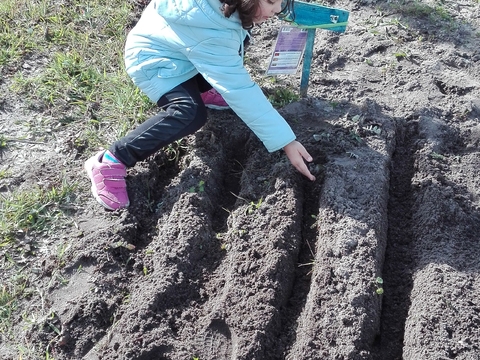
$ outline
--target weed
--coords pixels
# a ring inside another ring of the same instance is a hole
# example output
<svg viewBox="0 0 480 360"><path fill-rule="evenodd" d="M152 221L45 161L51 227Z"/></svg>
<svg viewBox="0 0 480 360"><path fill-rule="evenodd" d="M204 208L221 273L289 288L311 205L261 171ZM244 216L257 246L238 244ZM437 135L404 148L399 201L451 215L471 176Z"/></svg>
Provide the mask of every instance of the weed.
<svg viewBox="0 0 480 360"><path fill-rule="evenodd" d="M398 60L402 60L408 57L408 56L405 52L401 51L394 53L395 58Z"/></svg>
<svg viewBox="0 0 480 360"><path fill-rule="evenodd" d="M68 285L69 281L67 278L57 272L56 275L56 279L59 283L60 285L64 286Z"/></svg>
<svg viewBox="0 0 480 360"><path fill-rule="evenodd" d="M168 161L173 162L177 165L180 158L180 157L183 153L187 152L189 148L187 144L185 139L180 139L170 144L166 147L164 149Z"/></svg>
<svg viewBox="0 0 480 360"><path fill-rule="evenodd" d="M362 140L359 134L358 133L358 132L352 130L351 132L350 130L350 136L351 138L359 143L362 143Z"/></svg>
<svg viewBox="0 0 480 360"><path fill-rule="evenodd" d="M270 83L275 84L279 83L278 78L277 76L267 76L265 79L269 81Z"/></svg>
<svg viewBox="0 0 480 360"><path fill-rule="evenodd" d="M248 206L246 212L249 216L250 215L260 208L263 202L263 198L260 198L257 202L251 201Z"/></svg>
<svg viewBox="0 0 480 360"><path fill-rule="evenodd" d="M357 123L362 123L365 117L366 116L362 115L356 114L358 115L354 115L351 119L352 122Z"/></svg>
<svg viewBox="0 0 480 360"><path fill-rule="evenodd" d="M239 231L238 229L238 233L240 237L245 236L243 235L247 234L247 230L243 229L240 229Z"/></svg>
<svg viewBox="0 0 480 360"><path fill-rule="evenodd" d="M444 160L445 158L445 156L435 152L431 152L430 155L430 157L436 160Z"/></svg>
<svg viewBox="0 0 480 360"><path fill-rule="evenodd" d="M331 134L328 132L323 132L320 134L314 134L313 137L315 141L321 141L322 139L329 140Z"/></svg>
<svg viewBox="0 0 480 360"><path fill-rule="evenodd" d="M246 210L246 214L250 215L260 208L263 202L263 198L260 198L257 202L253 201L249 201L246 199L237 195L232 192L231 193L232 195L241 200L242 200L249 204L248 205Z"/></svg>
<svg viewBox="0 0 480 360"><path fill-rule="evenodd" d="M375 293L378 295L382 295L384 293L383 284L383 279L381 277L377 277L375 280L374 284L375 288Z"/></svg>
<svg viewBox="0 0 480 360"><path fill-rule="evenodd" d="M25 52L27 52L35 47L35 42L31 35L30 27L15 26L15 20L21 17L18 14L22 11L23 6L19 6L18 2L14 0L3 0L0 5L0 27L2 30L0 33L0 44L2 45L0 48L0 66L12 63L20 59Z"/></svg>
<svg viewBox="0 0 480 360"><path fill-rule="evenodd" d="M390 63L384 65L381 70L383 75L386 76L388 72L389 73L395 70L397 66L397 61L396 63L393 59Z"/></svg>
<svg viewBox="0 0 480 360"><path fill-rule="evenodd" d="M13 293L7 289L5 284L0 291L0 331L3 332L7 326L13 311L15 309L16 305L15 297Z"/></svg>
<svg viewBox="0 0 480 360"><path fill-rule="evenodd" d="M67 242L60 244L57 248L57 257L56 261L59 266L62 267L65 265L65 260L64 258L65 254L70 247L71 245Z"/></svg>
<svg viewBox="0 0 480 360"><path fill-rule="evenodd" d="M408 29L408 26L403 24L398 18L389 18L384 16L386 15L382 13L381 10L377 9L380 13L378 18L374 21L370 19L366 20L364 23L368 32L375 36L381 36L382 34L379 28L384 26L387 37L391 37L387 29L390 27L395 26L404 29Z"/></svg>
<svg viewBox="0 0 480 360"><path fill-rule="evenodd" d="M331 105L333 109L336 109L339 105L340 107L340 103L339 102L331 101L330 104Z"/></svg>
<svg viewBox="0 0 480 360"><path fill-rule="evenodd" d="M83 57L78 51L73 50L69 52L54 54L52 60L48 65L43 73L33 78L26 78L22 75L17 75L14 80L14 90L24 93L28 92L47 106L52 106L65 104L78 106L83 114L86 110L86 106L88 102L94 102L95 89L99 87L103 78L102 73L88 65Z"/></svg>
<svg viewBox="0 0 480 360"><path fill-rule="evenodd" d="M123 247L124 248L130 251L131 251L135 250L136 246L132 244L125 241L118 241L109 245L111 249L115 249Z"/></svg>
<svg viewBox="0 0 480 360"><path fill-rule="evenodd" d="M299 97L299 95L288 89L282 88L275 90L274 94L270 95L268 98L272 105L278 107L282 107L296 101L298 101Z"/></svg>
<svg viewBox="0 0 480 360"><path fill-rule="evenodd" d="M131 300L131 294L129 293L125 293L122 299L122 304L129 304Z"/></svg>
<svg viewBox="0 0 480 360"><path fill-rule="evenodd" d="M3 179L8 178L10 175L11 174L9 170L7 169L1 169L0 172L0 180Z"/></svg>
<svg viewBox="0 0 480 360"><path fill-rule="evenodd" d="M382 130L381 129L379 126L374 125L370 125L366 127L365 130L367 130L367 131L377 135L380 135Z"/></svg>
<svg viewBox="0 0 480 360"><path fill-rule="evenodd" d="M373 66L373 61L370 59L365 59L364 61L367 65L372 66Z"/></svg>
<svg viewBox="0 0 480 360"><path fill-rule="evenodd" d="M304 263L297 265L300 267L307 266L311 266L315 264L315 260L313 259L311 259L310 262ZM312 272L310 271L307 275L308 275Z"/></svg>
<svg viewBox="0 0 480 360"><path fill-rule="evenodd" d="M313 224L310 227L310 229L314 229L318 224L318 220L316 215L312 214L311 216L314 220Z"/></svg>
<svg viewBox="0 0 480 360"><path fill-rule="evenodd" d="M193 186L189 188L189 192L191 193L200 192L204 192L205 190L205 181L201 180L200 180L197 186Z"/></svg>
<svg viewBox="0 0 480 360"><path fill-rule="evenodd" d="M309 242L306 240L310 253L312 257L310 261L306 263L303 263L298 265L299 267L308 266L312 266L312 269L305 275L310 276L313 271L313 266L315 263L315 255ZM315 215L313 215L311 216L316 218Z"/></svg>
<svg viewBox="0 0 480 360"><path fill-rule="evenodd" d="M131 23L132 4L116 0L101 1L95 0L86 3L75 2L69 6L62 6L52 0L28 1L3 0L0 5L0 65L15 65L35 52L35 59L44 60L45 67L35 68L36 72L17 71L10 85L10 90L21 93L26 103L36 107L41 107L58 114L66 114L58 119L61 124L70 124L86 117L88 126L78 133L75 141L83 144L84 151L87 147L98 148L126 134L131 128L134 122L142 122L155 106L132 82L124 70L122 49L125 39L125 30Z"/></svg>

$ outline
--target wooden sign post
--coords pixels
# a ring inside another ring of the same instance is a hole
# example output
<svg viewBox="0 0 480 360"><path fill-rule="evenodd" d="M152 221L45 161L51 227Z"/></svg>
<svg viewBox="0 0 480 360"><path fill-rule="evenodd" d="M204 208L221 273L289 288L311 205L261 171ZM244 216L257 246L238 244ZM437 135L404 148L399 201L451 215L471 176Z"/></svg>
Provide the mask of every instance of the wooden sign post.
<svg viewBox="0 0 480 360"><path fill-rule="evenodd" d="M286 8L280 16L281 19L287 21L293 26L308 30L306 45L303 62L302 74L300 88L300 94L302 97L306 96L311 68L311 64L312 60L314 43L317 28L338 32L345 32L349 16L349 12L345 10L332 8L313 3L308 3L300 1L294 1L293 6Z"/></svg>

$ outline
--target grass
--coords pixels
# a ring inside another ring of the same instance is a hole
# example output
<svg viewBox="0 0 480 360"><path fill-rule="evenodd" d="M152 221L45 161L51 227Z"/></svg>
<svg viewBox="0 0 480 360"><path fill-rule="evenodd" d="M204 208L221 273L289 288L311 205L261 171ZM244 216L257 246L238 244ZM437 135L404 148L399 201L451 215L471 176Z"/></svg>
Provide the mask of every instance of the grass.
<svg viewBox="0 0 480 360"><path fill-rule="evenodd" d="M420 18L428 18L433 21L443 20L444 21L452 21L453 19L449 12L445 8L441 3L430 5L420 1L411 1L402 3L394 4L393 7L400 11L405 15L412 16Z"/></svg>
<svg viewBox="0 0 480 360"><path fill-rule="evenodd" d="M2 341L6 340L10 350L16 350L21 358L23 353L28 352L30 358L41 358L42 348L31 348L31 344L25 344L18 336L18 331L26 329L36 324L22 315L21 323L17 322L25 308L20 305L24 299L29 297L28 291L26 292L27 279L31 277L31 269L29 265L30 259L25 263L26 258L33 259L36 255L36 235L47 235L66 224L68 212L74 200L76 185L64 181L48 188L37 187L0 194L0 248L2 255L0 259L0 270L3 274L0 289L0 334ZM69 247L69 243L63 243L55 248L56 264L59 270L63 265L65 253ZM30 241L25 244L17 243L18 236L30 233ZM54 278L62 284L66 282L57 269L53 269ZM29 311L42 311L42 309L33 310ZM33 319L37 316L32 312Z"/></svg>
<svg viewBox="0 0 480 360"><path fill-rule="evenodd" d="M430 27L435 26L440 31L451 34L451 36L455 36L455 31L462 23L452 15L443 1L437 0L427 3L420 0L400 0L386 3L378 6L377 9L380 17L365 20L364 24L367 31L376 36L383 36L399 43L404 40L394 33L388 31L388 27L396 27L404 30L412 34L416 34L417 29L421 28L426 25ZM417 35L421 41L425 40L422 35ZM432 35L428 40L434 40L436 36ZM391 17L394 15L399 17Z"/></svg>
<svg viewBox="0 0 480 360"><path fill-rule="evenodd" d="M14 192L0 195L0 237L1 235L0 247L6 246L14 241L18 233L38 232L49 231L53 230L64 213L62 206L71 202L75 186L64 182L58 186L49 189L37 188Z"/></svg>
<svg viewBox="0 0 480 360"><path fill-rule="evenodd" d="M12 319L14 314L17 309L19 301L24 294L26 284L26 280L21 274L17 274L10 280L9 284L5 284L1 286L0 291L0 334L4 334L8 336L12 336L11 332L12 324Z"/></svg>
<svg viewBox="0 0 480 360"><path fill-rule="evenodd" d="M25 132L20 138L45 143L57 140L57 127L64 133L74 134L68 140L79 155L93 153L101 146L105 147L148 117L156 106L132 83L124 68L123 51L126 35L135 20L134 2L119 0L71 0L65 3L57 0L1 0L0 5L0 73L4 81L3 86L10 96L38 115L21 124ZM37 186L23 189L15 188L15 181L7 181L14 174L9 167L0 170L2 186L0 194L0 270L4 275L0 289L0 335L6 346L17 354L16 358L52 358L49 341L28 343L20 334L35 327L44 314L43 309L28 308L24 282L20 284L17 279L20 274L26 279L32 276L30 265L41 258L35 244L36 239L49 234L67 223L71 206L75 201L76 185L60 181L49 187ZM65 264L69 243L63 242L49 247L50 254L44 254L54 259L51 280L65 285L68 280L60 273ZM278 90L270 97L274 105L282 106L298 99L297 95L287 90ZM177 162L187 146L184 141L178 141L165 150L169 160ZM0 135L0 154L8 152L16 134ZM261 206L262 200L248 204L249 213L256 210ZM195 192L205 192L205 183L201 180L194 188ZM44 298L43 289L37 287L38 293L30 294L32 298ZM22 237L31 240L28 246L19 241ZM150 271L144 266L143 272L146 276ZM239 237L247 232L239 229Z"/></svg>
<svg viewBox="0 0 480 360"><path fill-rule="evenodd" d="M74 126L79 122L86 122L88 126L78 134L78 141L90 148L97 148L124 134L137 122L142 122L154 105L135 87L126 74L123 65L123 46L128 29L133 20L131 16L133 8L128 2L117 0L70 1L68 6L64 6L53 0L3 0L0 6L0 67L16 72L9 89L19 95L32 107L61 115L58 121ZM16 71L24 61L45 64L45 66L35 71Z"/></svg>
<svg viewBox="0 0 480 360"><path fill-rule="evenodd" d="M0 158L1 158L6 150L7 150L8 146L8 141L6 137L4 135L0 134ZM0 174L0 180L2 177L0 172Z"/></svg>
<svg viewBox="0 0 480 360"><path fill-rule="evenodd" d="M3 332L11 326L9 324L12 313L15 309L16 305L16 297L14 293L13 293L4 285L0 291L0 332L4 333Z"/></svg>
<svg viewBox="0 0 480 360"><path fill-rule="evenodd" d="M11 121L21 128L22 134L15 134L13 127L9 133L0 134L0 157L14 154L12 143L26 147L67 141L78 154L95 152L100 146L104 147L125 134L149 115L155 106L133 84L124 69L123 52L125 38L138 13L133 1L113 0L73 0L66 2L55 0L1 0L0 5L0 74L11 103L19 102L35 115L25 120ZM41 258L35 240L49 235L72 222L69 218L76 201L76 184L59 180L48 186L31 184L17 181L15 167L8 164L0 169L0 270L3 274L0 286L0 335L6 346L20 358L27 353L29 358L49 358L49 349L28 344L17 334L33 326L26 317L19 321L25 308L22 303L26 298L23 284L18 282L18 275L29 279L33 274L29 265ZM60 283L66 283L60 272L70 243L64 242L48 248L56 262L52 272ZM37 309L28 314L35 318L43 314ZM67 140L60 137L63 133L72 134ZM28 244L18 240L28 239Z"/></svg>
<svg viewBox="0 0 480 360"><path fill-rule="evenodd" d="M0 135L0 154L10 152L12 143L31 141L33 147L41 139L43 145L56 141L63 141L57 128L61 128L62 133L72 134L68 141L79 156L93 153L101 146L105 147L148 117L156 106L131 82L124 68L123 51L126 35L140 13L134 4L139 2L119 0L71 0L67 2L56 0L0 0L0 74L3 80L2 85L12 103L16 101L36 115L26 121L18 120L26 133ZM75 201L76 185L60 181L48 187L15 188L17 181L7 181L16 175L12 166L0 169L0 256L0 271L4 274L0 288L0 334L11 334L7 346L18 349L17 354L28 353L28 358L50 358L49 348L33 348L16 334L30 327L41 311L37 309L30 310L21 323L14 324L12 318L20 319L21 303L27 295L16 279L18 274L32 275L29 265L35 262L35 245L27 248L19 240L23 238L36 239L65 225L71 206ZM45 250L54 252L46 255L55 258L53 273L61 284L66 282L59 270L64 266L68 244L64 242ZM298 99L298 95L288 90L275 90L271 98L274 105L282 106ZM166 149L168 159L177 162L188 145L179 140ZM263 204L261 200L247 203L250 213L256 210ZM205 191L205 184L201 180L194 190L198 192ZM41 288L37 288L40 298L44 296ZM247 230L239 230L239 236L243 236Z"/></svg>

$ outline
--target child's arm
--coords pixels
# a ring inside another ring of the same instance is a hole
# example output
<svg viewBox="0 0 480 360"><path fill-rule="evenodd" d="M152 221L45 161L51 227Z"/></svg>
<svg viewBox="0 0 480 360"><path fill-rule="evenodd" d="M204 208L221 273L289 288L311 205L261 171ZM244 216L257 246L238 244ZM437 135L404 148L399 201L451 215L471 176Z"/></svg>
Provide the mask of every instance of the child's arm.
<svg viewBox="0 0 480 360"><path fill-rule="evenodd" d="M316 178L311 173L306 165L304 161L310 162L313 160L310 154L306 150L302 144L297 141L293 141L288 144L283 148L287 156L294 167L302 174L312 181L315 181Z"/></svg>
<svg viewBox="0 0 480 360"><path fill-rule="evenodd" d="M295 140L295 135L286 121L273 107L267 99L258 85L253 82L243 65L241 58L236 50L236 46L232 47L231 42L222 43L217 39L209 40L197 45L190 54L190 60L207 81L221 93L227 103L260 139L264 144L269 152L283 148L292 165L302 174L314 182L315 178L310 172L303 159L312 162L312 158L301 144Z"/></svg>

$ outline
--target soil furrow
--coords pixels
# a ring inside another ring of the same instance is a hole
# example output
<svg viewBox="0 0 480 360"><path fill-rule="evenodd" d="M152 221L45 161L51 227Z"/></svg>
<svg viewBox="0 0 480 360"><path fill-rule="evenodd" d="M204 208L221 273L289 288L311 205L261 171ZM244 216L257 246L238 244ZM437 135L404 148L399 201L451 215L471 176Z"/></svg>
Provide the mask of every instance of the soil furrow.
<svg viewBox="0 0 480 360"><path fill-rule="evenodd" d="M281 327L278 332L279 343L275 352L273 352L265 359L283 359L296 341L296 330L299 325L298 321L303 308L304 308L310 288L315 256L316 243L318 238L318 215L320 193L323 182L323 177L319 173L315 184L308 184L304 186L303 220L302 229L302 238L295 270L292 289L290 294L284 306L280 309ZM321 161L316 161L319 166ZM315 157L316 159L321 160L320 158Z"/></svg>
<svg viewBox="0 0 480 360"><path fill-rule="evenodd" d="M302 213L299 209L303 197L297 185L283 178L272 182L286 163L276 169L258 167L261 156L257 151L247 160L241 182L241 187L236 210L232 211L228 220L229 226L225 241L228 245L226 256L217 273L222 280L220 285L217 280L218 295L210 302L210 318L212 322L224 324L222 329L228 329L231 352L229 357L218 357L245 359L258 358L267 359L277 338L280 316L278 310L286 301L291 291L294 270L301 238L300 234ZM197 351L203 357L208 358L216 353L211 351L209 346L202 346ZM282 211L275 218L271 217L271 207L281 207ZM262 190L256 185L259 181L265 185ZM235 315L239 313L245 314L240 319ZM215 282L211 282L210 287L214 287ZM218 349L220 344L212 347ZM253 192L256 187L257 194Z"/></svg>
<svg viewBox="0 0 480 360"><path fill-rule="evenodd" d="M479 330L470 324L480 321L478 309L479 285L477 274L479 269L478 260L480 249L472 244L477 243L480 235L480 216L478 209L479 188L467 179L474 174L478 174L479 152L472 153L464 151L464 143L468 142L469 132L463 132L438 117L432 110L419 118L419 147L416 153L416 172L412 182L415 190L415 201L413 206L412 229L414 233L413 254L414 262L411 304L405 326L405 336L403 356L406 360L422 358L452 358L473 359L478 358L479 346L469 339L479 336Z"/></svg>
<svg viewBox="0 0 480 360"><path fill-rule="evenodd" d="M414 162L415 142L418 138L416 121L409 121L399 120L396 147L392 157L388 209L388 229L386 253L382 275L384 282L384 294L382 304L382 312L379 335L374 353L376 359L381 360L385 359L402 360L403 343L405 322L408 314L412 284L412 248L413 236L411 228L412 224L413 188L411 184L414 173Z"/></svg>
<svg viewBox="0 0 480 360"><path fill-rule="evenodd" d="M367 148L357 149L358 158L352 159L345 155L333 157L326 167L325 183L321 193L319 209L319 232L312 278L312 282L305 306L301 315L295 343L287 357L289 359L297 359L307 352L314 358L369 358L375 335L379 332L381 296L376 293L375 280L381 273L384 249L386 245L388 187L390 157L387 151L377 152ZM362 205L357 200L360 193L369 195L362 197ZM356 211L360 207L367 209L362 212Z"/></svg>

